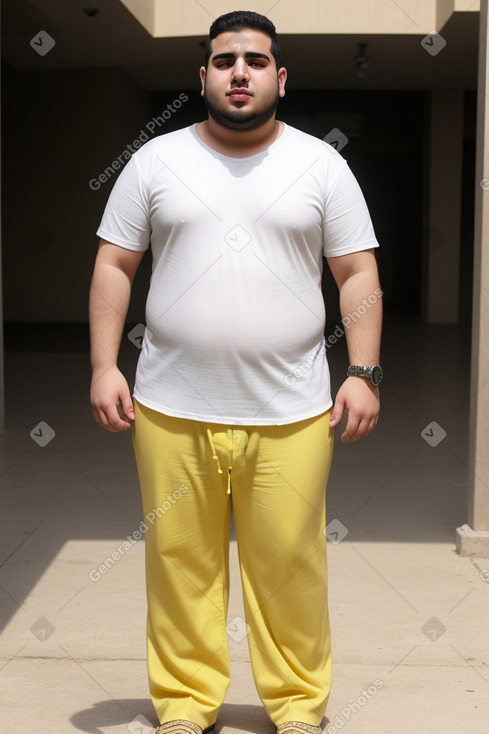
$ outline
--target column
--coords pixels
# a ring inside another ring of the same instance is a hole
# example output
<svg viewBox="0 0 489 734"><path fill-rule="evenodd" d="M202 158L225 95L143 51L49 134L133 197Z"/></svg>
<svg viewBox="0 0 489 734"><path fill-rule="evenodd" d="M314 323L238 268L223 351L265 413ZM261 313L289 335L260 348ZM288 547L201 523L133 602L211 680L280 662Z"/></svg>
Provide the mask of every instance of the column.
<svg viewBox="0 0 489 734"><path fill-rule="evenodd" d="M471 395L469 441L469 477L468 522L457 529L456 534L457 551L462 555L489 559L489 128L489 101L488 96L489 68L488 45L488 0L481 0L480 20L477 123L475 219L473 310L471 372Z"/></svg>

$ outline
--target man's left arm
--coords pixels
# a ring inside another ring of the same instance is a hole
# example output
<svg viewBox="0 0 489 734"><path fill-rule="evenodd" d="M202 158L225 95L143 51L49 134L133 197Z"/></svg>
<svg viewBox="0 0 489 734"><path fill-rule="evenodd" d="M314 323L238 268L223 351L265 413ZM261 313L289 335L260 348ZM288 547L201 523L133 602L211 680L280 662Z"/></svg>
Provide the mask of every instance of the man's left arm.
<svg viewBox="0 0 489 734"><path fill-rule="evenodd" d="M339 289L340 307L346 335L350 365L367 366L379 364L382 317L382 298L376 261L373 250L366 250L341 256L326 258ZM349 442L355 441L371 432L376 426L380 410L379 389L364 377L350 376L344 381L337 394L329 425L334 427L341 421L344 411L348 410L348 422L340 439Z"/></svg>

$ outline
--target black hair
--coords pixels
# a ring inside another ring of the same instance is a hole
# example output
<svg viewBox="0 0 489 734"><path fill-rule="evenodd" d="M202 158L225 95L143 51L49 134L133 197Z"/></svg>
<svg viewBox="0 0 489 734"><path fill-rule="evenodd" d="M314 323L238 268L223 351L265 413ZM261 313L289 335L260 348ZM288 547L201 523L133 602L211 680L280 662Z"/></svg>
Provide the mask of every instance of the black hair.
<svg viewBox="0 0 489 734"><path fill-rule="evenodd" d="M209 33L205 48L205 67L207 68L210 57L212 53L212 40L222 33L233 31L252 30L257 30L269 36L271 40L271 46L270 51L275 60L276 64L277 70L282 66L282 61L280 44L275 26L267 17L252 11L234 11L222 15L215 20L210 26Z"/></svg>

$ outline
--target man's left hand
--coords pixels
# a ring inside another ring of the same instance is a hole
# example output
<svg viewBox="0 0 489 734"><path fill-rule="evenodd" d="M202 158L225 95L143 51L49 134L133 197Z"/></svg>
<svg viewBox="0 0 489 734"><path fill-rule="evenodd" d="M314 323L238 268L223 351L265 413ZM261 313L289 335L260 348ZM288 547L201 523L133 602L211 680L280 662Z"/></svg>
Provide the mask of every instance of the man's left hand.
<svg viewBox="0 0 489 734"><path fill-rule="evenodd" d="M341 421L344 411L348 410L348 419L346 427L341 436L341 440L348 442L353 442L369 434L377 424L380 408L379 389L362 377L350 376L345 380L337 394L330 421L331 428L337 426Z"/></svg>

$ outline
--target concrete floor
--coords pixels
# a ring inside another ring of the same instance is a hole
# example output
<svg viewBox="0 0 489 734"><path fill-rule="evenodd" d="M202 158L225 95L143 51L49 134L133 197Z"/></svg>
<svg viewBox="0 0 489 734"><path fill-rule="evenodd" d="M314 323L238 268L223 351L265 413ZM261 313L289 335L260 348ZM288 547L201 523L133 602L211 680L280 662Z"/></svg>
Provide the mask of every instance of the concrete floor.
<svg viewBox="0 0 489 734"><path fill-rule="evenodd" d="M382 360L386 376L382 391L382 419L374 435L350 446L337 441L328 491L328 521L335 524L339 542L329 542L330 598L334 660L334 684L324 725L326 734L389 734L483 732L489 731L489 561L460 558L455 551L455 528L466 521L469 339L465 329L454 327L423 327L407 320L386 325ZM61 332L39 327L36 339L11 338L6 358L7 431L0 439L0 474L3 526L0 541L0 592L3 631L0 640L0 687L4 700L0 715L1 732L146 734L157 724L147 690L145 658L145 608L142 540L134 544L107 573L95 581L88 576L138 527L142 515L129 434L109 435L93 423L88 402L89 369L86 341L75 328ZM258 697L251 674L246 637L229 635L233 679L218 721L217 732L275 733ZM243 616L236 543L231 542L232 584L229 620ZM346 362L343 344L329 350L335 386L340 381ZM120 359L125 373L132 375L139 350L126 338Z"/></svg>

